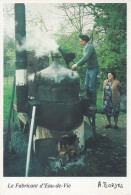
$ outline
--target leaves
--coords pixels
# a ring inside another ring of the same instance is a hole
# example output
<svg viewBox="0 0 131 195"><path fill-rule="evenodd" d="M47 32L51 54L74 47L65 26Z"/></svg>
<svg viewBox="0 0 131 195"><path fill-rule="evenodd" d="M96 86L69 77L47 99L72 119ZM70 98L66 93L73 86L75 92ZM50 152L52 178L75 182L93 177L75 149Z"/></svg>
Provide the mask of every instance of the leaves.
<svg viewBox="0 0 131 195"><path fill-rule="evenodd" d="M92 5L92 10L95 17L95 22L96 30L97 32L98 26L105 31L104 35L104 37L102 33L99 34L103 39L100 41L98 47L97 45L98 56L100 67L107 67L107 69L113 69L116 71L117 75L117 79L118 79L123 82L126 82L126 44L127 46L126 37L126 24L127 26L126 19L126 4L114 3L110 3L106 4L98 4Z"/></svg>
<svg viewBox="0 0 131 195"><path fill-rule="evenodd" d="M4 40L4 76L9 76L10 74L10 76L14 74L15 66L15 51L14 47L15 49L15 44L13 39L7 35L5 33Z"/></svg>

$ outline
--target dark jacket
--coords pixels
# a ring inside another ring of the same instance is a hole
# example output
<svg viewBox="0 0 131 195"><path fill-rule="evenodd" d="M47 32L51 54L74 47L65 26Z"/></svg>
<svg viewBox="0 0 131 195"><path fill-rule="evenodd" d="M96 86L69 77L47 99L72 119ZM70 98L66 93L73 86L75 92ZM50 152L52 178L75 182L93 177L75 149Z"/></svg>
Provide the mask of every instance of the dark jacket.
<svg viewBox="0 0 131 195"><path fill-rule="evenodd" d="M79 66L86 64L88 69L92 69L98 67L98 64L96 52L94 46L89 42L88 41L84 48L84 55L77 63L78 67Z"/></svg>

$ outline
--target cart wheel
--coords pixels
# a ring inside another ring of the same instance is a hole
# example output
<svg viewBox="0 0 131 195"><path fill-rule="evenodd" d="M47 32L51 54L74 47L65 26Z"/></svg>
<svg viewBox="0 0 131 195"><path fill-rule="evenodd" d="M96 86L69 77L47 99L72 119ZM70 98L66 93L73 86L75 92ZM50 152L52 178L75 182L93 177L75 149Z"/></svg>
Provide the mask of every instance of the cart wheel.
<svg viewBox="0 0 131 195"><path fill-rule="evenodd" d="M4 146L4 153L7 153L5 152L10 153L11 153L13 149L12 149L10 137L8 135L7 129L7 125L4 125L3 139L4 143L3 148ZM7 141L7 139L8 139L8 140Z"/></svg>
<svg viewBox="0 0 131 195"><path fill-rule="evenodd" d="M11 143L12 147L16 153L17 155L25 157L27 153L28 143L28 135L26 134L24 134L24 132L20 130L19 131L18 124L14 123L12 123L11 126Z"/></svg>

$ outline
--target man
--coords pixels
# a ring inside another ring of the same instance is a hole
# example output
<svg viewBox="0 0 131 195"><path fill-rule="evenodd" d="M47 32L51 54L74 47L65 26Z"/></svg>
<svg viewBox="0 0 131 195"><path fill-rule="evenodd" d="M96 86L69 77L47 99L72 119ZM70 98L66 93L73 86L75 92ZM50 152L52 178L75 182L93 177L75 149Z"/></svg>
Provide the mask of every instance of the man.
<svg viewBox="0 0 131 195"><path fill-rule="evenodd" d="M87 65L87 69L85 81L85 87L87 94L87 98L89 98L91 104L89 108L91 110L96 110L96 92L97 88L96 85L97 75L99 71L99 66L98 64L96 52L94 46L88 41L90 40L88 36L86 35L79 35L79 38L80 44L84 46L84 55L77 63L72 66L72 70L76 69L78 67L76 66L81 66L85 64Z"/></svg>

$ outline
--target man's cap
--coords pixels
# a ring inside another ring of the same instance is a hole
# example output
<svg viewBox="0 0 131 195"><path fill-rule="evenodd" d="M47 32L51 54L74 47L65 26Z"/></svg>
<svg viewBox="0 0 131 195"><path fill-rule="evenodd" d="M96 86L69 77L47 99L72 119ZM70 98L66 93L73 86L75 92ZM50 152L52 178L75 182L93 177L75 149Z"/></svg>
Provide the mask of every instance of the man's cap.
<svg viewBox="0 0 131 195"><path fill-rule="evenodd" d="M91 39L86 35L79 35L79 39L80 38L85 41L87 42Z"/></svg>

